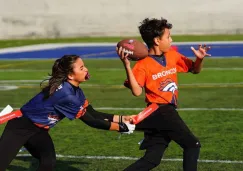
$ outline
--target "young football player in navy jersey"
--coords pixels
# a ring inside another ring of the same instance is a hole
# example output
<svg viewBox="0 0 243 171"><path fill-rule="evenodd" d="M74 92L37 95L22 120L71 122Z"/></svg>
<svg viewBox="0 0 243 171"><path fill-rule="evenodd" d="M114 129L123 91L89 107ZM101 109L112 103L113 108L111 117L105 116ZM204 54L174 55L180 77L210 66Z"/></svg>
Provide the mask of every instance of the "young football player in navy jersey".
<svg viewBox="0 0 243 171"><path fill-rule="evenodd" d="M150 170L159 165L163 156L164 152L172 140L176 142L183 150L183 171L197 171L197 162L199 155L201 145L197 137L193 134L179 115L177 111L178 88L177 73L181 72L197 74L201 71L202 66L202 62L205 56L211 56L206 52L211 48L205 45L203 46L200 45L198 50L191 48L196 57L194 61L177 52L171 48L172 39L170 33L170 29L172 28L172 24L168 23L166 19L163 18L159 19L152 19L146 18L141 23L139 30L142 38L148 47L148 56L136 62L136 63L132 69L129 61L121 46L117 51L124 65L127 76L126 82L124 83L126 87L130 88L133 95L137 96L141 95L144 87L145 93L145 100L149 109L152 114L136 125L136 130L140 130L144 131L144 139L140 147L141 150L146 150L144 156L131 165L126 168L125 171L145 171ZM153 111L152 106L156 106Z"/></svg>
<svg viewBox="0 0 243 171"><path fill-rule="evenodd" d="M28 150L31 155L39 160L38 171L50 171L54 170L56 159L56 155L53 142L48 132L48 130L57 124L61 120L66 117L71 120L75 119L79 119L88 125L95 128L128 133L132 133L135 128L134 125L124 122L126 117L104 113L95 110L88 102L81 88L79 88L79 84L89 79L89 73L82 60L79 56L73 55L66 55L61 58L56 60L52 68L52 73L47 86L43 88L41 92L35 96L18 110L11 113L16 114L20 117L9 120L0 139L0 170L5 171L10 163L16 155L21 147L23 146Z"/></svg>

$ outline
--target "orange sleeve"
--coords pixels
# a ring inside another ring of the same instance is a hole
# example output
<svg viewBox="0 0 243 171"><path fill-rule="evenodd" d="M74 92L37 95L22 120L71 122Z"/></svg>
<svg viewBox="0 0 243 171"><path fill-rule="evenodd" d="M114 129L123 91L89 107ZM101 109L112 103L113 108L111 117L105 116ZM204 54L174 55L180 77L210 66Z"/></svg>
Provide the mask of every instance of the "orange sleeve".
<svg viewBox="0 0 243 171"><path fill-rule="evenodd" d="M144 87L146 78L146 73L144 63L142 61L138 61L138 63L137 61L132 70L132 71L136 80L141 87ZM124 86L128 88L129 88L129 83L127 78L124 83Z"/></svg>
<svg viewBox="0 0 243 171"><path fill-rule="evenodd" d="M145 66L143 62L144 61L140 61L136 63L132 70L135 78L138 83L141 87L144 87L146 79L146 73Z"/></svg>
<svg viewBox="0 0 243 171"><path fill-rule="evenodd" d="M192 70L194 62L190 59L186 57L179 53L177 53L178 57L177 63L176 64L177 72L190 72Z"/></svg>

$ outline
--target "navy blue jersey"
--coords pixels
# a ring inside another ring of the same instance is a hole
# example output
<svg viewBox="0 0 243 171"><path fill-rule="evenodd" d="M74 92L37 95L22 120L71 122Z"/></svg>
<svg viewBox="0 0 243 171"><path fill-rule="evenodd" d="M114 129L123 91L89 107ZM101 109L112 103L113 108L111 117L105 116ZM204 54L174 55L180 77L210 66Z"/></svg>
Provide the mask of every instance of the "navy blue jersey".
<svg viewBox="0 0 243 171"><path fill-rule="evenodd" d="M59 86L53 94L53 95L46 99L44 99L44 94L45 93L41 92L34 97L28 102L20 109L23 115L23 116L28 118L35 124L40 127L47 128L47 129L52 127L59 121L66 117L72 120L73 119L81 117L85 112L85 107L87 107L88 103L83 92L79 87L75 87L70 84L71 83L65 82Z"/></svg>

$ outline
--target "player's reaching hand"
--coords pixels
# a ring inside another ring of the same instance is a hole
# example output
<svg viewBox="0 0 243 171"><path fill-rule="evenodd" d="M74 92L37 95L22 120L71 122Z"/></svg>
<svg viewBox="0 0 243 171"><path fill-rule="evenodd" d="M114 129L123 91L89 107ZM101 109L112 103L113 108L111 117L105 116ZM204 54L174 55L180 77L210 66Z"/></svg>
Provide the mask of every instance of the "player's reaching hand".
<svg viewBox="0 0 243 171"><path fill-rule="evenodd" d="M127 122L125 123L126 122L117 123L119 124L119 131L118 132L129 134L133 133L133 132L135 129L135 125L133 124L131 124Z"/></svg>
<svg viewBox="0 0 243 171"><path fill-rule="evenodd" d="M132 124L133 118L134 117L137 115L126 115L128 116L123 116L122 118L122 122L128 122Z"/></svg>
<svg viewBox="0 0 243 171"><path fill-rule="evenodd" d="M131 67L130 64L130 60L129 62L128 56L129 56L127 52L126 54L126 49L122 49L124 48L121 46L118 48L116 48L117 53L124 65L126 71L127 77L128 82L127 80L128 85L124 85L127 87L131 90L133 95L136 96L138 96L142 94L142 88L137 81L138 80L136 80Z"/></svg>
<svg viewBox="0 0 243 171"><path fill-rule="evenodd" d="M207 53L209 49L210 51L211 47L204 44L205 45L199 45L199 47L197 51L194 47L191 47L191 49L197 58L202 59L206 56L210 56L212 55Z"/></svg>
<svg viewBox="0 0 243 171"><path fill-rule="evenodd" d="M130 66L130 62L127 57L128 57L129 54L124 52L123 48L121 46L118 50L117 46L116 49L118 55L125 66L128 65Z"/></svg>

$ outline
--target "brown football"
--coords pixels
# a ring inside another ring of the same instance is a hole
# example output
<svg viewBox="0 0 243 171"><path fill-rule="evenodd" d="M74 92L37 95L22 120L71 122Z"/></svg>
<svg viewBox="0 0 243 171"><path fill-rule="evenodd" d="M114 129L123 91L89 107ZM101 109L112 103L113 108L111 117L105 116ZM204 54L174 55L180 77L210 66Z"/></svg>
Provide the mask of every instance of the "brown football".
<svg viewBox="0 0 243 171"><path fill-rule="evenodd" d="M122 47L124 52L128 54L128 59L131 60L136 61L144 58L148 56L148 49L145 45L145 44L138 40L134 39L124 39L120 41L119 41L117 45L118 49L121 47Z"/></svg>

